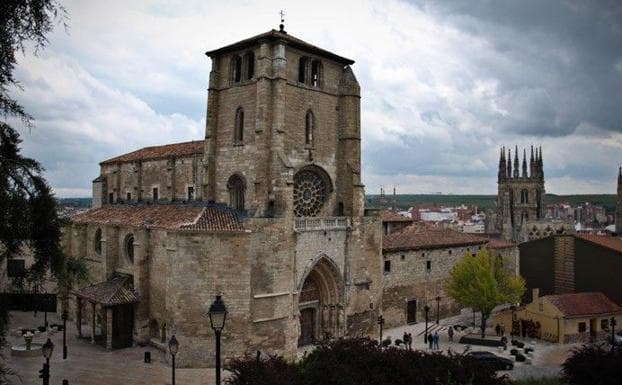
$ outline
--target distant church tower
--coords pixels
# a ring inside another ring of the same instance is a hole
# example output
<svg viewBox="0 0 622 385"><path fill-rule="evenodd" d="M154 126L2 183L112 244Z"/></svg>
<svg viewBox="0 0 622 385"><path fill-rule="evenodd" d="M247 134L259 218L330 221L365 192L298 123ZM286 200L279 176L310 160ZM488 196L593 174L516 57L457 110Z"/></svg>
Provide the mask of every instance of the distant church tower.
<svg viewBox="0 0 622 385"><path fill-rule="evenodd" d="M615 226L616 232L618 235L622 235L622 167L620 167L618 176L617 193L616 213Z"/></svg>
<svg viewBox="0 0 622 385"><path fill-rule="evenodd" d="M511 149L507 149L507 159L505 146L501 149L499 162L498 179L498 195L497 199L498 215L497 230L501 232L504 239L511 240L517 239L522 225L530 221L536 221L544 218L544 197L545 193L542 154L542 149L536 149L535 153L532 145L528 167L526 152L523 148L522 165L519 165L519 158L518 147L515 147L514 158L512 159Z"/></svg>

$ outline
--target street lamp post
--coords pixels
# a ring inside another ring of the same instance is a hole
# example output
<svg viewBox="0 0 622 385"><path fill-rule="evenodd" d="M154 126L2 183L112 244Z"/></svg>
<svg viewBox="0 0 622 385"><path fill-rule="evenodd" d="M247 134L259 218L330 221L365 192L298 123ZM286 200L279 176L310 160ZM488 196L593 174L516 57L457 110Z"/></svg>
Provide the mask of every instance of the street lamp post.
<svg viewBox="0 0 622 385"><path fill-rule="evenodd" d="M514 324L516 320L516 307L515 305L511 305L510 307L512 315L511 328L510 336L513 337L514 335Z"/></svg>
<svg viewBox="0 0 622 385"><path fill-rule="evenodd" d="M617 323L615 317L612 316L610 320L611 328L612 332L611 339L611 351L613 352L615 349L615 327Z"/></svg>
<svg viewBox="0 0 622 385"><path fill-rule="evenodd" d="M440 304L441 298L442 297L438 296L436 298L437 307L436 318L436 322L437 326L439 324L440 316Z"/></svg>
<svg viewBox="0 0 622 385"><path fill-rule="evenodd" d="M224 303L222 300L221 295L217 295L215 300L210 306L208 313L210 320L211 326L215 333L216 337L216 385L221 385L220 360L220 343L221 331L223 330L226 318L227 311Z"/></svg>
<svg viewBox="0 0 622 385"><path fill-rule="evenodd" d="M63 322L63 359L67 359L67 355L68 351L67 352L66 335L66 323L68 316L68 314L66 310L64 310L61 315Z"/></svg>
<svg viewBox="0 0 622 385"><path fill-rule="evenodd" d="M430 309L431 308L427 305L424 306L425 316L425 330L424 339L424 343L427 343L428 341L428 318Z"/></svg>
<svg viewBox="0 0 622 385"><path fill-rule="evenodd" d="M53 351L54 346L49 337L42 347L42 353L46 361L43 365L43 368L38 372L40 373L39 378L42 378L43 385L49 385L50 371L50 366L49 362Z"/></svg>
<svg viewBox="0 0 622 385"><path fill-rule="evenodd" d="M383 331L384 319L382 315L381 314L378 318L377 322L379 326L380 335L380 339L379 345L381 349L384 346L382 345L383 341Z"/></svg>
<svg viewBox="0 0 622 385"><path fill-rule="evenodd" d="M172 357L172 385L175 385L175 357L178 351L179 345L175 335L173 335L170 340L169 343L169 350Z"/></svg>

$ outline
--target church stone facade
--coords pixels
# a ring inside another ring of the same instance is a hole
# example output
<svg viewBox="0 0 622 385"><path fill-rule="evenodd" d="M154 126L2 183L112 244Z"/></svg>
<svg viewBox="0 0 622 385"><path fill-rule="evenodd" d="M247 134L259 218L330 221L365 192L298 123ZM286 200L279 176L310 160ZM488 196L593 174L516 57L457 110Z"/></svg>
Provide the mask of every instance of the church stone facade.
<svg viewBox="0 0 622 385"><path fill-rule="evenodd" d="M163 347L173 333L180 342L178 363L187 367L207 366L214 362L214 337L206 312L217 294L222 296L228 310L222 345L225 358L259 351L294 358L298 347L320 339L376 334L376 319L382 308L382 234L380 217L364 215L364 190L360 175L360 88L351 67L354 62L293 37L280 28L207 53L211 60L205 140L145 148L102 162L100 175L93 182L93 209L74 218L63 234L66 252L88 260L94 283L76 291L71 313L95 343L100 341L110 348L128 343L150 343Z"/></svg>

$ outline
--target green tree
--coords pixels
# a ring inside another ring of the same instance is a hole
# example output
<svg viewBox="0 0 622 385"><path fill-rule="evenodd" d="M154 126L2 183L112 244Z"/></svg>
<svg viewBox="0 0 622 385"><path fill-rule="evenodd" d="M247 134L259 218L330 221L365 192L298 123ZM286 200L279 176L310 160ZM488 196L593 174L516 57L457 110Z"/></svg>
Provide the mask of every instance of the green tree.
<svg viewBox="0 0 622 385"><path fill-rule="evenodd" d="M9 119L20 121L27 127L32 127L32 118L11 95L11 91L21 86L13 75L16 63L16 54L31 46L36 52L47 44L46 35L52 30L56 22L65 20L64 10L57 0L1 0L0 5L0 258L0 263L17 255L24 246L28 246L33 251L35 263L28 273L29 280L36 283L42 281L49 270L57 277L65 270L65 264L59 241L61 223L57 215L56 202L48 185L42 175L42 169L36 161L21 155L19 145L21 141L17 132L9 123ZM6 340L7 313L5 306L0 306L0 355ZM9 383L8 376L13 373L5 366L5 360L0 356L0 384Z"/></svg>
<svg viewBox="0 0 622 385"><path fill-rule="evenodd" d="M468 253L452 268L446 287L448 295L457 302L481 312L481 336L485 337L486 322L495 306L505 303L518 303L525 290L525 281L519 276L513 275L504 265L502 259L498 258L494 260L488 250L482 249L474 257Z"/></svg>

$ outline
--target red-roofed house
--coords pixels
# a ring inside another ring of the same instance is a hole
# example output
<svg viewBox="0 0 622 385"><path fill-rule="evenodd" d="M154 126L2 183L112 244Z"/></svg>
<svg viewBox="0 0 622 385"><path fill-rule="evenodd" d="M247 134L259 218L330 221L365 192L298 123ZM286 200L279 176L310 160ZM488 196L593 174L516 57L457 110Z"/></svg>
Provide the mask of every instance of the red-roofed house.
<svg viewBox="0 0 622 385"><path fill-rule="evenodd" d="M615 318L618 326L622 320L622 308L601 292L592 292L570 293L540 296L538 290L534 289L532 296L533 301L525 306L517 312L518 322L524 325L530 321L537 326L536 330L536 336L549 341L566 343L587 342L605 339L611 335L611 319Z"/></svg>

